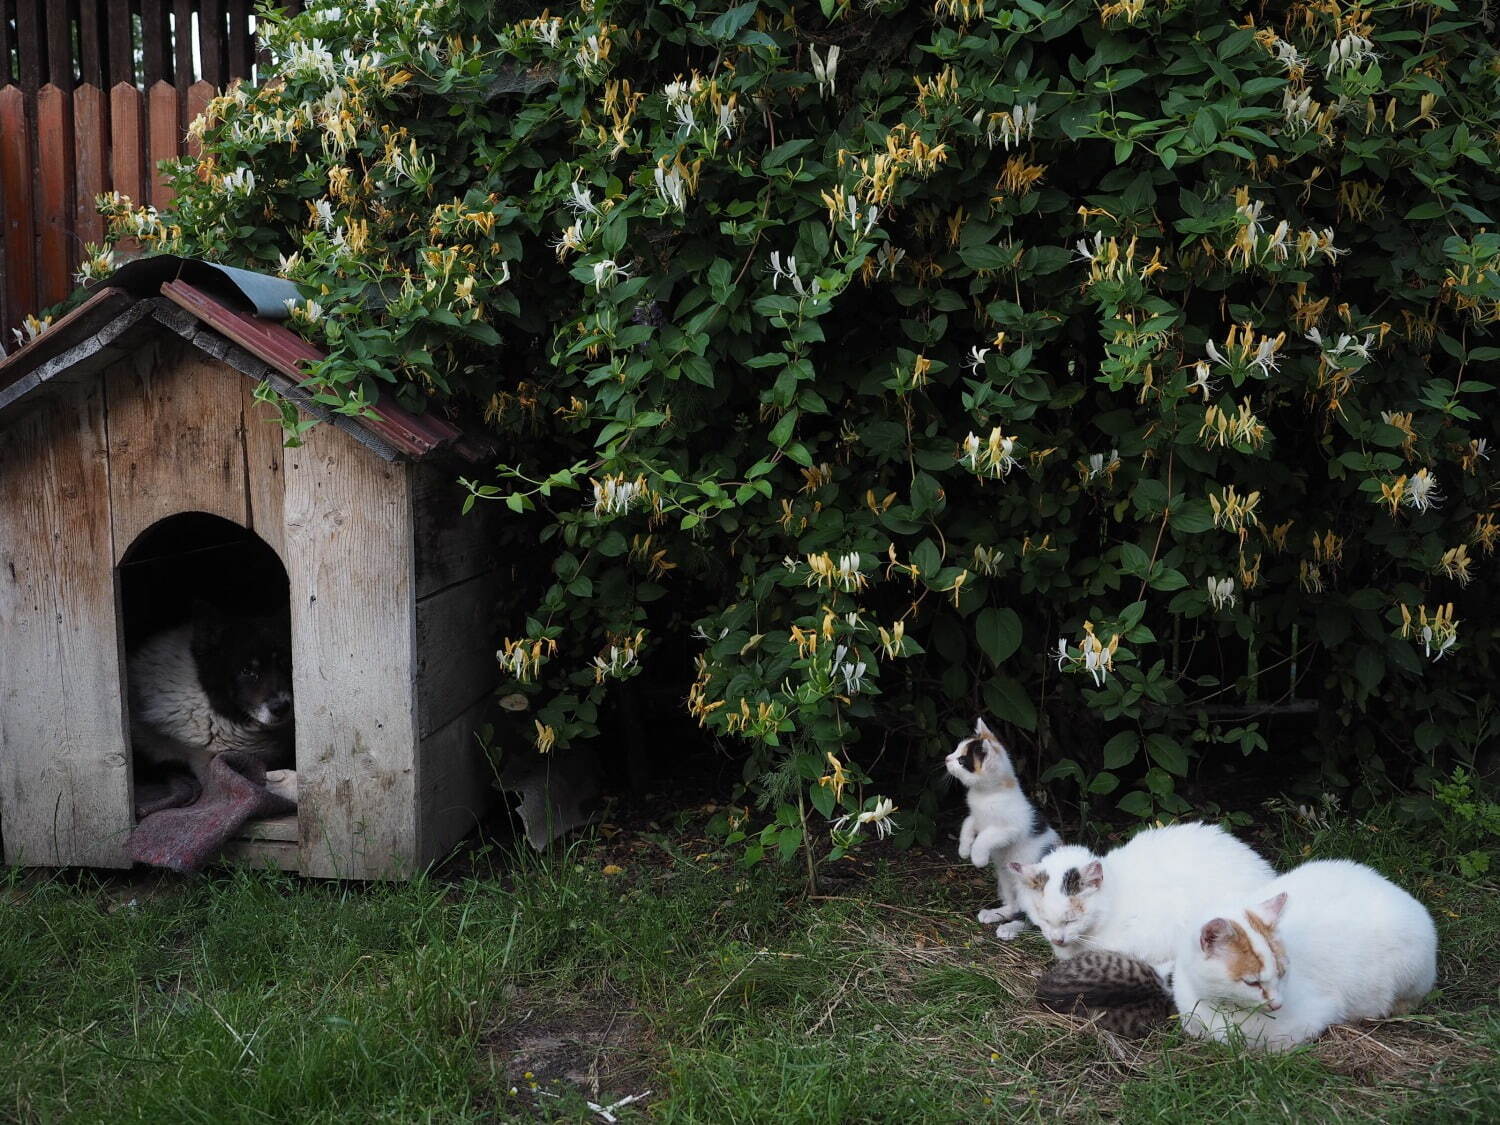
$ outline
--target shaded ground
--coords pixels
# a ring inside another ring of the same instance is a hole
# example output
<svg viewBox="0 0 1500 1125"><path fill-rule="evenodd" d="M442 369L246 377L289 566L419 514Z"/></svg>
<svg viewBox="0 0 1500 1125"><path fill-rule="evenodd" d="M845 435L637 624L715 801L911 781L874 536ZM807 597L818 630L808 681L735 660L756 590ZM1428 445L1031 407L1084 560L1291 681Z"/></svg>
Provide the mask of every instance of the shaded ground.
<svg viewBox="0 0 1500 1125"><path fill-rule="evenodd" d="M1313 1048L1273 1059L1183 1040L1172 1027L1135 1044L1031 1008L1031 984L1048 957L1036 934L1002 946L971 915L990 892L985 877L936 850L861 855L832 867L818 897L807 898L790 870L741 871L699 831L713 810L700 806L670 820L624 819L557 856L483 848L427 880L401 887L349 887L243 871L192 879L27 873L0 887L0 1120L397 1121L604 1120L590 1109L650 1090L648 1098L613 1111L622 1120L722 1122L1219 1121L1500 1120L1499 909L1494 885L1466 884L1412 841L1374 825L1284 828L1275 835L1288 856L1347 855L1377 864L1431 904L1443 939L1440 990L1415 1017L1335 1031Z"/></svg>

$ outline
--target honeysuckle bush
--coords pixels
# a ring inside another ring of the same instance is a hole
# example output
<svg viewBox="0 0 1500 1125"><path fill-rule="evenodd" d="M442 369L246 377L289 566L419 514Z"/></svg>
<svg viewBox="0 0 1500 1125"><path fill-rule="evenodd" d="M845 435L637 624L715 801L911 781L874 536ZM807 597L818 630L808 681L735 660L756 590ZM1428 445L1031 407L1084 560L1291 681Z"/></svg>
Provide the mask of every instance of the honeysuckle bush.
<svg viewBox="0 0 1500 1125"><path fill-rule="evenodd" d="M357 412L379 395L484 421L500 439L502 464L469 480L474 503L502 503L517 589L499 655L511 724L498 738L560 755L597 737L608 696L649 683L744 757L749 802L722 825L753 859L809 844L814 812L832 821L831 855L863 836L930 832L932 794L891 802L871 781L895 760L922 774L981 710L1006 726L1020 765L1083 804L1151 818L1189 812L1183 784L1288 734L1266 718L1289 701L1318 701L1301 782L1363 799L1475 754L1492 732L1496 614L1486 596L1497 535L1492 384L1500 306L1497 60L1486 6L1449 0L1353 4L1023 0L588 2L545 11L474 1L315 3L302 15L263 19L274 76L216 99L194 129L203 153L176 170L176 208L161 214L106 199L113 237L278 271L304 286L292 320L330 353L308 376L328 406Z"/></svg>

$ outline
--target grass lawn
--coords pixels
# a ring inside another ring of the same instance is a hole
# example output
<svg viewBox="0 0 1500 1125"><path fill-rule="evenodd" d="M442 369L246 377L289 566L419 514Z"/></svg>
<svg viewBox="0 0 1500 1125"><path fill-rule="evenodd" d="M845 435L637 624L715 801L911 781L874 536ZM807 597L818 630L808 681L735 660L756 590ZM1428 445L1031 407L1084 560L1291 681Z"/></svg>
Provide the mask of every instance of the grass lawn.
<svg viewBox="0 0 1500 1125"><path fill-rule="evenodd" d="M1283 856L1349 856L1381 867L1431 906L1441 934L1440 991L1414 1017L1335 1032L1314 1047L1272 1059L1181 1039L1174 1027L1136 1044L1031 1009L1032 978L1048 958L1037 934L1005 947L971 917L990 891L983 875L931 850L837 864L820 899L806 899L789 871L741 872L693 833L614 832L545 858L496 849L410 886L340 886L242 870L193 879L12 872L0 891L0 1120L206 1122L601 1120L586 1107L650 1090L650 1097L614 1112L623 1121L706 1122L1241 1121L1500 1121L1500 907L1493 882L1479 886L1424 864L1400 834L1352 822L1321 830L1290 828L1279 835Z"/></svg>

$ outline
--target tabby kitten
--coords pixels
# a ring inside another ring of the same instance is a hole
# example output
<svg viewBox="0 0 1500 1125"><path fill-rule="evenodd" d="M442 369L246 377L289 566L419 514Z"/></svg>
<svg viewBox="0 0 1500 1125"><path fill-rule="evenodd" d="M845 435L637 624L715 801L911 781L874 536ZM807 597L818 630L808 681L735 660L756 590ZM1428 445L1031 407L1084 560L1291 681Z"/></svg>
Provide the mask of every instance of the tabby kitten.
<svg viewBox="0 0 1500 1125"><path fill-rule="evenodd" d="M1037 1004L1045 1010L1092 1019L1099 1027L1125 1037L1143 1037L1170 1019L1174 1012L1170 973L1165 979L1147 963L1120 954L1103 951L1088 951L1070 959L1055 961L1037 982L1036 995Z"/></svg>

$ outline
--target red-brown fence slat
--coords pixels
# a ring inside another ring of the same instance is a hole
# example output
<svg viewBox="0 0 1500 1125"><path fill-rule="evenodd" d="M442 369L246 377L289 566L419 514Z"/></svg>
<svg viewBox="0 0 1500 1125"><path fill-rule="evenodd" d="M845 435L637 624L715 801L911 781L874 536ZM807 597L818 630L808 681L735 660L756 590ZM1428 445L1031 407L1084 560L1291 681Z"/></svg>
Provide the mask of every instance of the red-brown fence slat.
<svg viewBox="0 0 1500 1125"><path fill-rule="evenodd" d="M182 133L176 87L164 81L153 85L148 92L149 139L148 148L151 189L151 203L160 211L174 198L174 193L159 166L161 161L177 157L181 153Z"/></svg>
<svg viewBox="0 0 1500 1125"><path fill-rule="evenodd" d="M0 198L3 202L5 259L4 279L6 291L7 317L5 347L14 346L8 329L18 324L25 315L38 310L35 270L33 191L30 140L24 91L20 86L0 87Z"/></svg>
<svg viewBox="0 0 1500 1125"><path fill-rule="evenodd" d="M44 76L42 0L15 0L15 32L18 61L18 75L21 88L29 93L34 93L43 84Z"/></svg>
<svg viewBox="0 0 1500 1125"><path fill-rule="evenodd" d="M108 149L107 119L104 92L92 85L84 83L73 90L73 118L75 145L75 201L74 230L80 243L99 243L103 240L104 220L98 213L95 199L106 190L105 160Z"/></svg>
<svg viewBox="0 0 1500 1125"><path fill-rule="evenodd" d="M168 0L139 0L140 11L142 63L142 82L148 88L158 80L172 81L172 44L169 26L169 11Z"/></svg>
<svg viewBox="0 0 1500 1125"><path fill-rule="evenodd" d="M225 31L225 6L222 0L200 0L199 23L199 38L202 67L200 77L210 82L216 87L221 87L226 83L227 42Z"/></svg>
<svg viewBox="0 0 1500 1125"><path fill-rule="evenodd" d="M191 0L173 0L174 40L174 80L179 89L187 89L196 78L193 62L194 33L192 19L193 5Z"/></svg>
<svg viewBox="0 0 1500 1125"><path fill-rule="evenodd" d="M186 120L189 125L201 115L216 92L214 87L206 81L200 81L193 84L186 93ZM195 138L187 137L185 147L186 154L197 158L201 151L201 145Z"/></svg>
<svg viewBox="0 0 1500 1125"><path fill-rule="evenodd" d="M119 83L110 90L111 143L110 148L110 173L111 189L128 197L137 205L148 202L145 189L143 97L139 89L132 84Z"/></svg>
<svg viewBox="0 0 1500 1125"><path fill-rule="evenodd" d="M63 300L73 288L71 262L73 251L72 213L74 196L71 100L69 92L49 83L37 93L38 161L37 182L40 199L40 220L38 232L38 281L43 307Z"/></svg>

